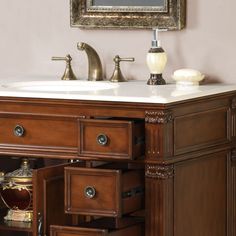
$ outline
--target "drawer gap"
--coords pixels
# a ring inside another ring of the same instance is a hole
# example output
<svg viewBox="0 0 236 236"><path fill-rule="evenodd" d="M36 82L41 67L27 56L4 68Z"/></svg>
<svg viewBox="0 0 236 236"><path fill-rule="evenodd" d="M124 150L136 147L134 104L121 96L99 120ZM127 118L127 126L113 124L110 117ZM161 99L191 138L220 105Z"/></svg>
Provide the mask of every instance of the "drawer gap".
<svg viewBox="0 0 236 236"><path fill-rule="evenodd" d="M92 220L88 222L82 222L77 225L72 225L74 226L92 228L98 228L102 229L105 228L110 230L113 229L118 229L134 225L139 223L143 223L144 222L144 218L140 217L137 217L125 216L121 218L117 217L116 218L108 217L104 217Z"/></svg>

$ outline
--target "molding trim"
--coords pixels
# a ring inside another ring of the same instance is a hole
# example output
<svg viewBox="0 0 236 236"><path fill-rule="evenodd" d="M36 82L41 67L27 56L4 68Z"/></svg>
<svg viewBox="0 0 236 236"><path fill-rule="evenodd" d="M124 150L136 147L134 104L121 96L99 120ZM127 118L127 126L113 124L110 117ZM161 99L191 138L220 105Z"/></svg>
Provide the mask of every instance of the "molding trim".
<svg viewBox="0 0 236 236"><path fill-rule="evenodd" d="M174 176L174 167L173 165L163 166L164 165L147 164L145 168L145 176L151 178L162 179L166 179L173 178Z"/></svg>
<svg viewBox="0 0 236 236"><path fill-rule="evenodd" d="M146 123L161 124L165 124L171 122L172 122L173 118L172 113L169 111L145 111L145 121Z"/></svg>

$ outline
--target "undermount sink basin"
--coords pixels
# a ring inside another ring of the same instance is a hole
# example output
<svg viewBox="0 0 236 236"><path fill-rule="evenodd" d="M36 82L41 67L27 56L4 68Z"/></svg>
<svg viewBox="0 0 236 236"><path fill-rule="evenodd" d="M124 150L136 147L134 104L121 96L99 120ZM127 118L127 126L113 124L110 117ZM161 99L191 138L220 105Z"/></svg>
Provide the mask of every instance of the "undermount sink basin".
<svg viewBox="0 0 236 236"><path fill-rule="evenodd" d="M118 87L118 84L114 84L109 82L101 81L29 81L25 82L16 82L2 85L4 88L13 90L18 91L25 91L46 92L74 92L91 91L104 90L109 89L113 89Z"/></svg>

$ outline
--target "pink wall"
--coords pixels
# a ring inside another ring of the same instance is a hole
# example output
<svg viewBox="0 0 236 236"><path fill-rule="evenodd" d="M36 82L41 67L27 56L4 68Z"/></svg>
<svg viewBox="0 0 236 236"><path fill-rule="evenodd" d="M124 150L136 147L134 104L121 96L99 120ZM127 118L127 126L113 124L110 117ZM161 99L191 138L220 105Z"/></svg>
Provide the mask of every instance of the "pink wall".
<svg viewBox="0 0 236 236"><path fill-rule="evenodd" d="M64 62L51 62L51 56L63 56L70 53L74 59L73 64L75 72L79 78L85 78L87 73L87 62L85 54L76 50L76 45L78 41L83 41L89 43L96 49L102 60L107 79L111 76L114 67L112 59L117 53L122 57L135 57L136 63L122 63L122 71L125 76L132 79L148 79L149 73L145 61L147 52L150 46L150 42L152 34L150 30L82 30L75 28L70 28L69 21L69 1L61 0L0 0L0 77L22 75L49 75L61 76L64 70ZM209 81L221 81L234 83L236 75L236 26L234 25L236 21L236 13L235 15L236 4L236 0L187 0L187 28L178 32L165 32L161 34L162 45L168 54L168 64L164 73L167 80L171 82L171 75L175 69L186 67L194 68L199 70L206 74Z"/></svg>

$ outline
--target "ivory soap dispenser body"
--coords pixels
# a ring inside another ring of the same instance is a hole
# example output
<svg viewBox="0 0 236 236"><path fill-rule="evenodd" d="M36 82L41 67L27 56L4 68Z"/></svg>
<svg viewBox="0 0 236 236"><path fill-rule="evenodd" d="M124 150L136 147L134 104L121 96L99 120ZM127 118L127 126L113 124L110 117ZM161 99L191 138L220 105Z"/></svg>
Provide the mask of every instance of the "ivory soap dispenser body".
<svg viewBox="0 0 236 236"><path fill-rule="evenodd" d="M166 65L167 61L167 56L165 52L161 46L160 47L160 42L158 39L158 34L159 30L158 29L154 29L153 31L154 35L154 39L152 41L152 46L148 52L146 60L148 67L150 71L150 77L147 83L149 85L162 85L166 84L166 81L163 79L162 74Z"/></svg>

